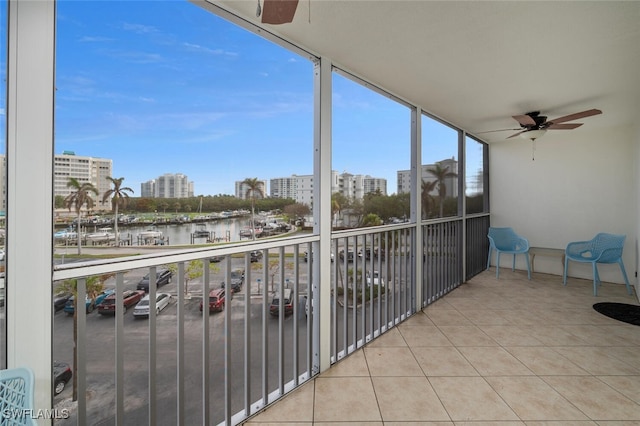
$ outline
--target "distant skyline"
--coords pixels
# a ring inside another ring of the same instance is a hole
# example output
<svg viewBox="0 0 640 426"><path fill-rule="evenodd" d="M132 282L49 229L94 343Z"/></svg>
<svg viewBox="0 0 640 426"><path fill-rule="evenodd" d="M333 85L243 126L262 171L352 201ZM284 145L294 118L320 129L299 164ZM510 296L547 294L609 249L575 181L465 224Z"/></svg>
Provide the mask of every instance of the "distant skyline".
<svg viewBox="0 0 640 426"><path fill-rule="evenodd" d="M56 92L55 99L55 155L72 150L78 155L113 159L113 177L125 177L124 184L135 190L134 196L140 196L140 184L166 173L183 173L193 182L195 195L235 194L234 182L249 177L264 179L313 174L313 65L311 61L232 24L187 1L159 1L149 8L149 1L62 1L57 2ZM410 109L339 75L333 74L333 147L332 170L386 178L390 194L397 190L397 171L410 168ZM459 155L450 145L429 142L427 151L423 145L423 165ZM451 131L436 122L426 130L437 141ZM4 86L0 89L2 132L0 137L4 140L6 95ZM6 43L0 41L0 71L6 79ZM6 40L6 2L2 2L2 39Z"/></svg>

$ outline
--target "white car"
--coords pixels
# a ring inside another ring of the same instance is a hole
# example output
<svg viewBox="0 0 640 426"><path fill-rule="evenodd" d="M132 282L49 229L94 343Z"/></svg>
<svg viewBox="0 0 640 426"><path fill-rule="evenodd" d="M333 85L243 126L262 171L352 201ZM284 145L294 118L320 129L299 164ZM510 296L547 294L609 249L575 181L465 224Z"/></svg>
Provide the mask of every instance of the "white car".
<svg viewBox="0 0 640 426"><path fill-rule="evenodd" d="M149 296L148 294L143 298L141 299L135 307L133 313L134 317L149 317ZM171 296L165 293L156 293L156 315L158 314L169 304Z"/></svg>
<svg viewBox="0 0 640 426"><path fill-rule="evenodd" d="M366 280L367 286L375 285L383 285L384 287L384 280L380 275L379 271L373 271L373 281L372 279L369 272L367 272L366 276Z"/></svg>

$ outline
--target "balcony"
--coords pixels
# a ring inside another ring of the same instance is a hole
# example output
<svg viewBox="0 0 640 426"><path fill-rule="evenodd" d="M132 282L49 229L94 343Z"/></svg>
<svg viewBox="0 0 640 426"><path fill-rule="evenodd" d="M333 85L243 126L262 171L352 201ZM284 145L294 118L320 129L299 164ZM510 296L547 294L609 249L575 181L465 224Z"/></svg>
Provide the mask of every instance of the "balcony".
<svg viewBox="0 0 640 426"><path fill-rule="evenodd" d="M372 342L368 344L248 421L247 425L276 424L326 424L330 422L355 422L359 424L380 425L392 422L438 422L443 425L461 422L486 422L490 424L536 424L550 421L557 424L590 424L609 421L631 424L640 420L640 359L638 355L640 336L637 327L606 318L593 310L595 300L590 280L572 279L565 288L559 276L535 273L530 282L523 271L512 272L507 269L496 279L493 270L478 275ZM604 283L598 299L636 304L636 297L627 295L624 285Z"/></svg>

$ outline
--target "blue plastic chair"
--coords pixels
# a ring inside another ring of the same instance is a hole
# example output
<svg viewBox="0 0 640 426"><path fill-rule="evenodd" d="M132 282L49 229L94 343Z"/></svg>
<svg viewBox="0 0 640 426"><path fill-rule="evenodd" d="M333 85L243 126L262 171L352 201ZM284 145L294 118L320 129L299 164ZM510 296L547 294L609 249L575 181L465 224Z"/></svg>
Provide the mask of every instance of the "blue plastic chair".
<svg viewBox="0 0 640 426"><path fill-rule="evenodd" d="M593 270L593 284L594 296L597 296L597 286L600 282L600 279L597 268L597 263L609 264L618 263L621 269L624 280L627 288L628 294L632 294L631 289L622 259L622 253L626 236L604 233L598 233L592 240L586 241L572 242L567 245L565 252L565 259L563 279L563 285L566 285L569 260L584 263L591 263Z"/></svg>
<svg viewBox="0 0 640 426"><path fill-rule="evenodd" d="M524 254L526 261L528 275L528 279L531 280L531 273L529 259L529 243L527 239L516 234L512 228L508 227L490 227L489 229L488 238L490 243L489 252L487 263L487 271L490 267L490 265L492 250L495 250L497 254L496 261L496 278L499 278L499 274L500 254L503 253L513 254L513 259L512 270L515 270L516 254Z"/></svg>
<svg viewBox="0 0 640 426"><path fill-rule="evenodd" d="M34 386L34 377L31 370L23 367L10 369L0 370L0 413L2 414L1 425L37 425L37 422L30 415L35 412L33 392Z"/></svg>

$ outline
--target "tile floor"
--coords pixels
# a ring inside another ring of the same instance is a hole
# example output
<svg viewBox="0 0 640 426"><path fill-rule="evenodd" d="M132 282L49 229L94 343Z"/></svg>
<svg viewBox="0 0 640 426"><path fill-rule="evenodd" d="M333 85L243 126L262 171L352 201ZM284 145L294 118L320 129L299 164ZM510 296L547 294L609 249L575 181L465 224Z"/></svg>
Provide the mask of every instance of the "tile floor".
<svg viewBox="0 0 640 426"><path fill-rule="evenodd" d="M447 425L528 425L532 426L575 425L640 425L640 327L618 322L603 316L592 309L592 304L602 300L638 304L636 296L627 295L625 286L607 283L601 284L598 297L592 296L592 281L570 278L567 287L563 286L559 276L535 273L529 282L524 272L504 269L497 281L493 269L478 276L354 353L247 421L247 425L304 425L349 426L372 425L399 426L422 425L436 426Z"/></svg>

